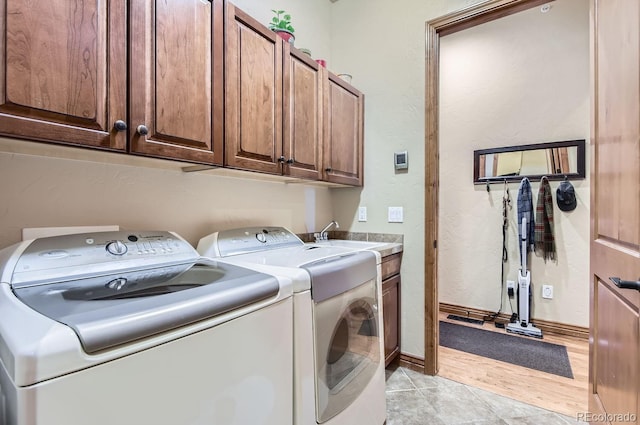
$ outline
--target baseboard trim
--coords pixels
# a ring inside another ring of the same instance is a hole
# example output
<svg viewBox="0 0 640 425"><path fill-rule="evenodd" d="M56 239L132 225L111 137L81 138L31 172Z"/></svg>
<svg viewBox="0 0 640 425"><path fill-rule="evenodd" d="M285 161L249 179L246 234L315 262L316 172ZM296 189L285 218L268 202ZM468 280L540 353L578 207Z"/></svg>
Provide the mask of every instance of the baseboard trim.
<svg viewBox="0 0 640 425"><path fill-rule="evenodd" d="M555 322L532 318L532 323L544 332L549 333L579 338L585 340L589 339L589 328ZM485 316L494 314L496 312L474 308L445 303L439 303L439 308L441 312L452 314L473 319L482 320ZM503 313L497 316L497 321L509 322L510 315Z"/></svg>
<svg viewBox="0 0 640 425"><path fill-rule="evenodd" d="M415 371L424 374L424 359L420 358L404 353L399 353L401 354L397 357L398 359L399 366L407 368Z"/></svg>

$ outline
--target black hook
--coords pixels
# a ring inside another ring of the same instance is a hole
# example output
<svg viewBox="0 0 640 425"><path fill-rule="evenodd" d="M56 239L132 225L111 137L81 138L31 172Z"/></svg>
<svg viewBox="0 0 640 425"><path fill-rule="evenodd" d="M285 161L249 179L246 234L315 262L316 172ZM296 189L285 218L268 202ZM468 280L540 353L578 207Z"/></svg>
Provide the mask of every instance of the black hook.
<svg viewBox="0 0 640 425"><path fill-rule="evenodd" d="M488 180L486 183L486 191L489 192L490 192L490 185Z"/></svg>

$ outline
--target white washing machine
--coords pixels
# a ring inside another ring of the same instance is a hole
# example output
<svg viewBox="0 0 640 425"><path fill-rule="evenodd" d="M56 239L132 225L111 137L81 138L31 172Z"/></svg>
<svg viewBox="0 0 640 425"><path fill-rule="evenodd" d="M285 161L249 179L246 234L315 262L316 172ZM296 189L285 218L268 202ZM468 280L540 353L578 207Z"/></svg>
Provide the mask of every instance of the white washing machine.
<svg viewBox="0 0 640 425"><path fill-rule="evenodd" d="M263 424L273 425L292 424L293 396L292 383L292 280L250 269L201 258L190 245L176 234L168 232L128 232L120 231L50 237L26 241L0 251L0 423L7 425L108 425L121 424L154 425L224 424L231 425Z"/></svg>
<svg viewBox="0 0 640 425"><path fill-rule="evenodd" d="M275 274L286 276L293 280L294 298L294 423L298 425L325 424L335 425L384 424L386 416L383 334L381 308L380 254L376 252L329 246L306 245L296 236L283 227L256 227L229 230L212 234L200 240L197 248L201 255Z"/></svg>

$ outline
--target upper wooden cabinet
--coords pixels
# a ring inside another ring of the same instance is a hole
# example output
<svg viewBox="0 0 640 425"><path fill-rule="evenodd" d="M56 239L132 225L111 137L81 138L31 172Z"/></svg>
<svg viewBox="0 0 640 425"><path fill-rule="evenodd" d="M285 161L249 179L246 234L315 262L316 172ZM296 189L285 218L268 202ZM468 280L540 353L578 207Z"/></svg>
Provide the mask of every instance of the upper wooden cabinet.
<svg viewBox="0 0 640 425"><path fill-rule="evenodd" d="M324 151L323 156L324 180L331 182L357 186L363 186L363 151L364 129L364 95L335 75L325 70L326 74L324 92Z"/></svg>
<svg viewBox="0 0 640 425"><path fill-rule="evenodd" d="M16 137L104 148L161 157L222 165L223 141L222 127L223 105L223 15L222 0L203 2L199 0L150 0L129 2L129 11L125 0L84 1L81 8L75 2L53 0L34 6L30 0L0 0L2 45L0 89L0 134Z"/></svg>
<svg viewBox="0 0 640 425"><path fill-rule="evenodd" d="M232 167L315 180L321 179L322 147L322 71L313 59L284 41L276 34L238 8L228 2L226 20L226 54L225 146L226 152L225 165Z"/></svg>
<svg viewBox="0 0 640 425"><path fill-rule="evenodd" d="M51 0L34 7L31 0L0 0L0 135L35 140L84 146L235 168L350 185L362 185L363 95L353 87L318 65L312 58L287 43L264 25L225 0L141 0L136 2L87 0L80 6L66 0Z"/></svg>
<svg viewBox="0 0 640 425"><path fill-rule="evenodd" d="M113 125L119 120L126 122L126 0L89 0L82 2L82 7L67 0L51 0L35 4L30 0L0 0L0 108L0 134L15 137L97 147L122 151L126 149L126 132L116 130Z"/></svg>
<svg viewBox="0 0 640 425"><path fill-rule="evenodd" d="M226 3L225 88L225 166L276 174L280 174L282 170L282 112L283 40L256 20L230 3Z"/></svg>
<svg viewBox="0 0 640 425"><path fill-rule="evenodd" d="M283 172L289 176L316 180L320 180L322 175L322 150L323 78L323 74L318 64L310 56L295 48L291 48L289 43L285 42L284 61L284 152L285 162Z"/></svg>
<svg viewBox="0 0 640 425"><path fill-rule="evenodd" d="M223 165L223 0L146 0L130 2L130 64L129 68L130 118L130 149L133 153L205 163Z"/></svg>

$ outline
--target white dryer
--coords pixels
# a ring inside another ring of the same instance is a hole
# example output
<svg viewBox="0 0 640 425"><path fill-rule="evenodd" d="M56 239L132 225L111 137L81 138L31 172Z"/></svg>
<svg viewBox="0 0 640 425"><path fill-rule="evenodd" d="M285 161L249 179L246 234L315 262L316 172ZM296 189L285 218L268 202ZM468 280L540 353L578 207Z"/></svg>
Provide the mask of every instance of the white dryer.
<svg viewBox="0 0 640 425"><path fill-rule="evenodd" d="M293 280L294 298L294 423L298 425L322 424L341 425L382 425L386 420L386 410L383 335L381 308L380 256L377 252L314 244L308 245L284 227L251 227L214 233L200 240L197 249L201 255L275 274L287 276Z"/></svg>
<svg viewBox="0 0 640 425"><path fill-rule="evenodd" d="M202 258L185 240L170 232L126 232L122 231L58 236L26 241L0 251L0 423L7 425L112 425L116 424L161 425L219 424L234 425L260 424L279 425L292 423L292 287L290 279Z"/></svg>

